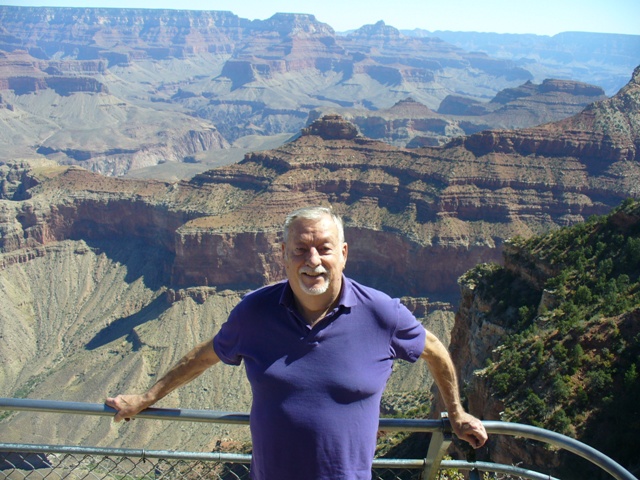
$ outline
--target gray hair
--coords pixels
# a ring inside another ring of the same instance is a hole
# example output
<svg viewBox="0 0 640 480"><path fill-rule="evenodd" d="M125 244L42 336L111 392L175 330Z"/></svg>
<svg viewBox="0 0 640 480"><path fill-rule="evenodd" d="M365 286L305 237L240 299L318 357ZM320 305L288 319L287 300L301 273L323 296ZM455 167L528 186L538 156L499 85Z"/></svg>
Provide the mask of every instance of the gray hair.
<svg viewBox="0 0 640 480"><path fill-rule="evenodd" d="M334 212L330 207L312 206L310 207L303 207L292 212L286 217L283 230L283 238L285 243L287 242L290 228L293 222L298 219L319 220L326 216L329 216L335 224L338 232L338 239L340 243L345 243L344 226L341 217Z"/></svg>

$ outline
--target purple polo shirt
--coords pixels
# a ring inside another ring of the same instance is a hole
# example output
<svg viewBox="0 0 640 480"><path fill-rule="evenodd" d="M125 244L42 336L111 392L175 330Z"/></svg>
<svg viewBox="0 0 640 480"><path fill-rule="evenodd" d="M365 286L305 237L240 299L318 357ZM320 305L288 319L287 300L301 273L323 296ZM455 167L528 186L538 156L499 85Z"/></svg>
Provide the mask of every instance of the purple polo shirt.
<svg viewBox="0 0 640 480"><path fill-rule="evenodd" d="M415 318L397 299L344 277L339 306L311 329L294 307L292 291L287 281L265 287L249 294L236 306L214 339L214 349L224 364L239 365L243 359L253 394L250 422L253 446L252 478L259 480L370 480L378 427L380 399L392 369L393 360L398 358L413 362L419 358L425 343L425 330Z"/></svg>

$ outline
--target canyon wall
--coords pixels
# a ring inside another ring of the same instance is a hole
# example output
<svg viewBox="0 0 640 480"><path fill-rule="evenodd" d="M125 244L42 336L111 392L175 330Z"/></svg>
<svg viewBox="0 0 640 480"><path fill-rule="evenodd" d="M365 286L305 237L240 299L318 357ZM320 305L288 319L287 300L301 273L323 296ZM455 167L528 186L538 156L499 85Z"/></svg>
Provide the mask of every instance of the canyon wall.
<svg viewBox="0 0 640 480"><path fill-rule="evenodd" d="M637 196L639 165L632 146L638 144L637 102L639 71L620 95L602 102L572 119L531 130L483 134L435 148L406 149L362 137L354 126L335 114L323 116L282 147L248 154L240 163L208 170L187 181L164 182L106 177L76 166L25 162L0 165L0 292L4 302L0 314L0 333L7 348L0 350L0 388L4 395L96 402L121 391L142 391L195 343L211 337L246 290L283 278L280 256L280 230L285 214L297 207L312 204L331 205L344 218L350 251L346 274L402 298L427 326L446 340L451 332L452 350L465 387L476 388L476 396L469 396L470 410L498 414L503 406L474 378L506 327L487 318L494 305L474 292L473 278L464 277L459 288L457 279L477 263L498 261L513 236L525 237L581 222L589 215L606 213L627 197ZM157 426L139 421L130 429L119 431L107 421L90 418L59 422L18 414L2 421L4 436L19 441L48 429L51 439L72 443L175 448L175 443L211 450L216 443L246 438L246 431ZM222 368L207 374L160 405L169 407L247 410L250 398L242 369ZM426 401L430 380L425 371L400 368L390 384L401 393L384 398L385 412L400 412L408 397ZM550 149L524 150L530 138L544 142L547 137L566 139ZM456 327L451 331L452 304L459 305ZM602 161L585 153L592 151L609 153ZM494 459L507 452L496 447ZM624 118L626 130L615 127Z"/></svg>
<svg viewBox="0 0 640 480"><path fill-rule="evenodd" d="M362 137L354 126L336 114L323 117L302 131L297 139L272 151L248 154L240 164L210 170L186 182L130 181L101 177L81 169L39 169L30 174L8 170L3 178L22 182L22 186L13 186L15 201L3 201L2 248L5 253L65 239L137 237L171 254L172 283L179 286L211 285L251 289L284 276L279 261L279 233L281 221L290 209L311 203L330 204L344 217L351 250L348 274L396 295L450 297L456 294L458 277L476 263L499 260L503 242L516 235L526 236L582 221L590 215L605 213L628 196L637 196L640 167L636 157L639 134L638 69L632 81L615 97L596 104L568 120L526 130L482 133L452 141L443 148L403 149ZM614 126L624 119L626 131Z"/></svg>
<svg viewBox="0 0 640 480"><path fill-rule="evenodd" d="M490 129L508 129L530 127L574 115L592 102L604 99L604 91L594 84L569 80L559 65L539 67L533 60L525 63L460 48L438 38L406 35L381 21L341 36L312 15L279 13L266 20L245 20L229 12L149 9L61 8L0 6L0 21L4 33L0 40L0 122L7 126L0 134L0 161L49 160L81 166L106 175L123 176L130 172L150 178L181 179L239 159L244 152L225 153L219 150L270 147L291 137L323 115L337 113L356 125L365 136L409 148L444 145L450 139ZM533 66L542 69L546 77L532 75ZM584 62L587 72L593 65Z"/></svg>

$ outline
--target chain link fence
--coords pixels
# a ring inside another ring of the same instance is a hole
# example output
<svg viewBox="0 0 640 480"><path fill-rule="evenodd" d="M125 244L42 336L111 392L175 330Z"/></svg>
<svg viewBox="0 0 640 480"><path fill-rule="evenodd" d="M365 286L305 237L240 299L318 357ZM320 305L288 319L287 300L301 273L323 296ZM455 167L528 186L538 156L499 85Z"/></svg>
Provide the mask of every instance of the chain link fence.
<svg viewBox="0 0 640 480"><path fill-rule="evenodd" d="M2 457L0 464L0 476L7 479L27 479L38 480L42 479L95 480L117 479L121 480L134 479L147 480L160 479L206 480L217 479L249 479L249 465L237 463L233 464L210 461L174 459L170 458L153 459L118 456L100 456L93 454L28 454L12 453Z"/></svg>
<svg viewBox="0 0 640 480"><path fill-rule="evenodd" d="M249 456L241 456L232 462L204 459L175 458L181 453L169 454L162 458L150 458L146 455L136 456L126 455L109 455L93 453L84 453L80 447L77 452L59 453L0 452L0 478L15 480L56 480L60 479L71 480L157 480L161 479L182 480L249 480ZM420 478L421 470L402 468L375 468L372 473L372 480L416 480Z"/></svg>

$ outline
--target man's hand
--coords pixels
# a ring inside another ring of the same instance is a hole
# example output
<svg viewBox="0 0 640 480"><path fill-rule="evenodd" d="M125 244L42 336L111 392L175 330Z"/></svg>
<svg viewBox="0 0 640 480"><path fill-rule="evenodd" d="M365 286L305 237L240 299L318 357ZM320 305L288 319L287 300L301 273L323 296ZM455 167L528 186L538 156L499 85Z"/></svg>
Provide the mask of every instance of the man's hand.
<svg viewBox="0 0 640 480"><path fill-rule="evenodd" d="M449 414L449 419L454 432L458 438L468 442L473 448L479 448L483 446L487 440L488 436L484 427L480 420L473 416L465 412L461 412L454 415Z"/></svg>
<svg viewBox="0 0 640 480"><path fill-rule="evenodd" d="M119 395L114 398L107 398L105 404L117 410L114 421L117 422L124 420L128 421L143 410L150 406L152 403L145 399L145 395Z"/></svg>

